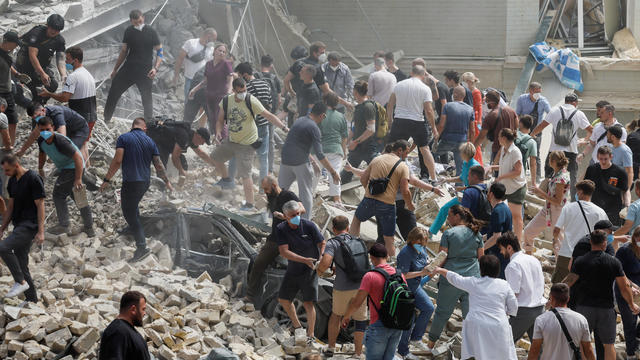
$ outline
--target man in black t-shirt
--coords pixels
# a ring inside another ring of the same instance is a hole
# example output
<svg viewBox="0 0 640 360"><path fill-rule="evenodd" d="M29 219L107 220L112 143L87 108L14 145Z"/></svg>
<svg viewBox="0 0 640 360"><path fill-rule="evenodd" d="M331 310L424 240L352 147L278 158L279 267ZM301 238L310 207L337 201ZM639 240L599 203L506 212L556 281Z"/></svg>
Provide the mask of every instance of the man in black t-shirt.
<svg viewBox="0 0 640 360"><path fill-rule="evenodd" d="M624 206L624 201L623 197L628 187L627 182L627 174L624 169L612 163L612 149L608 146L603 146L599 148L597 153L598 163L589 166L586 171L585 179L592 180L596 186L592 198L592 202L604 210L612 223L616 226L621 226L625 220L618 215Z"/></svg>
<svg viewBox="0 0 640 360"><path fill-rule="evenodd" d="M298 201L304 213L304 208L295 193L280 188L277 180L272 174L262 179L261 186L267 197L269 212L273 213L272 230L261 250L254 260L254 263L248 278L247 300L253 302L260 291L260 282L265 271L269 265L276 259L279 254L278 246L276 242L275 235L277 225L285 220L282 207L287 202L291 200Z"/></svg>
<svg viewBox="0 0 640 360"><path fill-rule="evenodd" d="M300 117L308 115L309 112L315 103L322 101L319 88L313 80L316 74L317 69L311 65L305 65L300 72L300 78L302 79L303 83L297 93L298 99L298 113Z"/></svg>
<svg viewBox="0 0 640 360"><path fill-rule="evenodd" d="M149 360L150 356L147 345L143 337L136 331L135 326L142 327L143 323L143 319L146 314L146 299L144 295L137 291L129 291L122 295L120 302L120 312L117 318L110 323L103 333L100 341L99 360Z"/></svg>
<svg viewBox="0 0 640 360"><path fill-rule="evenodd" d="M583 315L588 321L590 331L594 332L595 338L603 343L603 348L596 347L596 352L599 360L605 358L605 353L607 359L614 359L616 355L614 347L616 336L616 314L614 307L613 283L616 282L629 306L633 314L638 314L640 310L638 306L633 303L633 296L624 273L621 263L618 259L604 252L607 244L607 234L601 230L595 230L590 234L591 252L579 258L573 263L571 272L563 282L570 286L574 285L577 280L581 280L589 286L582 286L580 292L584 294L577 302L576 311Z"/></svg>
<svg viewBox="0 0 640 360"><path fill-rule="evenodd" d="M179 172L180 180L179 185L183 184L188 166L184 153L190 148L203 160L214 167L213 159L199 146L204 144L211 145L209 130L205 128L191 129L189 124L182 122L169 121L163 122L148 125L147 134L156 144L158 147L160 158L166 168L170 155L173 164Z"/></svg>
<svg viewBox="0 0 640 360"><path fill-rule="evenodd" d="M47 19L47 25L38 25L34 27L22 36L21 39L26 46L22 46L16 58L16 70L31 77L31 82L27 85L32 95L32 99L30 100L24 97L22 86L18 85L16 89L16 103L25 108L32 100L43 104L49 99L36 95L39 93L36 88L44 85L48 91L53 92L58 88L58 84L53 77L53 72L50 67L53 56L55 54L57 67L62 83L64 83L67 77L64 50L65 52L65 39L59 34L64 28L64 19L59 14L52 14Z"/></svg>
<svg viewBox="0 0 640 360"><path fill-rule="evenodd" d="M152 84L163 58L163 51L158 34L152 27L144 24L144 16L140 10L132 10L129 15L131 24L125 31L121 50L113 71L111 75L112 82L104 109L104 121L109 122L114 112L117 103L122 94L130 87L135 84L140 92L144 111L144 118L150 120L153 116ZM153 53L154 49L156 53L155 63L153 63Z"/></svg>
<svg viewBox="0 0 640 360"><path fill-rule="evenodd" d="M44 242L45 191L42 179L33 171L23 168L19 163L17 157L9 154L0 161L5 175L10 178L8 185L8 190L10 198L0 229L0 240L11 221L13 225L13 232L0 242L0 256L8 267L15 283L5 297L15 297L24 292L27 301L37 302L37 293L28 268L29 251L34 240L38 246Z"/></svg>

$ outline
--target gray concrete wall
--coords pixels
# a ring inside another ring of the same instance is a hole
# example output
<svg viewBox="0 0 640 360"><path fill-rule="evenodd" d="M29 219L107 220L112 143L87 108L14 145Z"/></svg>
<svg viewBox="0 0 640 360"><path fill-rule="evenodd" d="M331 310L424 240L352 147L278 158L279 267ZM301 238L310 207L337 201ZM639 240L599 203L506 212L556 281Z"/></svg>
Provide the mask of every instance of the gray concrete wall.
<svg viewBox="0 0 640 360"><path fill-rule="evenodd" d="M414 0L359 0L380 35L382 42L377 37L358 6L356 0L286 0L289 12L312 29L321 29L329 33L359 57L370 57L377 50L404 50L407 57L424 56L461 56L502 57L506 54L515 55L524 55L537 27L537 2L529 0L458 0L454 1ZM319 35L318 40L325 40Z"/></svg>

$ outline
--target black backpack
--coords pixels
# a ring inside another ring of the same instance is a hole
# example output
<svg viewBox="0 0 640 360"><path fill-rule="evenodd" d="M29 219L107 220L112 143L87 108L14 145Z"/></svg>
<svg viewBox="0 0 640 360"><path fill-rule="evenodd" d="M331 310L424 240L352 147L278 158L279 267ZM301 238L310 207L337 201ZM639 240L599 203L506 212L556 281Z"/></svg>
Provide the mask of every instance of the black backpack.
<svg viewBox="0 0 640 360"><path fill-rule="evenodd" d="M570 146L571 140L575 137L576 133L575 127L572 118L576 114L578 110L576 109L572 112L568 118L565 117L564 108L560 107L561 118L558 122L553 132L553 138L555 143L560 146Z"/></svg>
<svg viewBox="0 0 640 360"><path fill-rule="evenodd" d="M344 234L332 238L340 243L341 255L341 261L337 261L334 257L334 262L339 268L343 270L349 280L353 282L360 282L365 273L369 271L371 268L368 256L368 250L366 245L362 239L353 237L348 234Z"/></svg>
<svg viewBox="0 0 640 360"><path fill-rule="evenodd" d="M414 294L410 291L406 282L398 270L392 275L380 268L375 268L370 271L380 273L385 279L382 298L379 309L372 300L371 302L378 313L380 319L386 328L394 329L407 330L411 328L415 315L415 299Z"/></svg>
<svg viewBox="0 0 640 360"><path fill-rule="evenodd" d="M251 94L247 92L247 93L244 100L245 100L245 104L249 111L253 119L255 120L255 116L254 112L252 108L251 99L252 95ZM235 95L228 95L223 98L223 102L224 120L227 121L228 109L228 105L229 97L233 96Z"/></svg>
<svg viewBox="0 0 640 360"><path fill-rule="evenodd" d="M481 198L476 205L475 209L477 214L476 219L487 222L490 220L492 209L491 204L487 197L487 190L483 188L478 185L472 185L466 188L471 188L475 189L480 192Z"/></svg>

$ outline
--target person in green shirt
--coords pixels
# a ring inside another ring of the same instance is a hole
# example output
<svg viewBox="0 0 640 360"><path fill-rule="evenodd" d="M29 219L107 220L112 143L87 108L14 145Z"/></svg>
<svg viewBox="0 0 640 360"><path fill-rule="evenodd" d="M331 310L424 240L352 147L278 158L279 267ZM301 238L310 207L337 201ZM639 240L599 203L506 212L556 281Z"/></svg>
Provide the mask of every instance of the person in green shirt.
<svg viewBox="0 0 640 360"><path fill-rule="evenodd" d="M519 118L519 126L515 143L521 151L526 150L523 154L523 162L525 169L529 166L531 177L531 184L537 184L537 166L536 159L538 156L538 152L537 143L534 138L529 135L533 121L533 118L529 115L521 115Z"/></svg>
<svg viewBox="0 0 640 360"><path fill-rule="evenodd" d="M480 231L481 224L473 216L469 210L460 205L455 205L450 208L447 220L451 227L443 233L440 243L440 251L447 252L447 257L442 267L448 270L453 271L461 275L479 277L480 273L478 259L484 255L484 246ZM428 345L431 350L439 338L453 311L459 301L461 305L463 317L467 314L469 307L469 298L468 293L455 287L449 283L445 277L440 277L439 281L435 313L428 336Z"/></svg>
<svg viewBox="0 0 640 360"><path fill-rule="evenodd" d="M336 110L339 103L339 98L331 92L324 95L323 99L325 104L329 107L325 118L319 125L322 135L321 139L323 151L331 166L338 172L342 170L343 161L346 157L347 151L348 129L346 120L343 114ZM329 194L335 203L341 203L341 183L336 184L332 181L329 181Z"/></svg>

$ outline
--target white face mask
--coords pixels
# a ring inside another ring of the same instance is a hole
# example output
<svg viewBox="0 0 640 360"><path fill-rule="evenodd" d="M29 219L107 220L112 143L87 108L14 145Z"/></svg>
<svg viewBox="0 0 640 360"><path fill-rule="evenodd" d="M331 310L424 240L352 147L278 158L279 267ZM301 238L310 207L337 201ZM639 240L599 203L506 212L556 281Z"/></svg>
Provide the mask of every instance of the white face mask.
<svg viewBox="0 0 640 360"><path fill-rule="evenodd" d="M535 93L531 96L536 100L538 100L540 97L540 93Z"/></svg>
<svg viewBox="0 0 640 360"><path fill-rule="evenodd" d="M334 71L336 71L337 70L339 66L330 66L330 68Z"/></svg>
<svg viewBox="0 0 640 360"><path fill-rule="evenodd" d="M326 62L327 60L327 55L328 54L325 53L321 54L318 58L318 62L321 63L321 64Z"/></svg>
<svg viewBox="0 0 640 360"><path fill-rule="evenodd" d="M142 31L143 28L145 24L144 23L139 25L134 26L134 28L140 31Z"/></svg>
<svg viewBox="0 0 640 360"><path fill-rule="evenodd" d="M247 92L245 91L246 92L238 93L237 92L236 97L240 100L244 100L246 96Z"/></svg>
<svg viewBox="0 0 640 360"><path fill-rule="evenodd" d="M640 247L640 241L636 241L636 246Z"/></svg>

